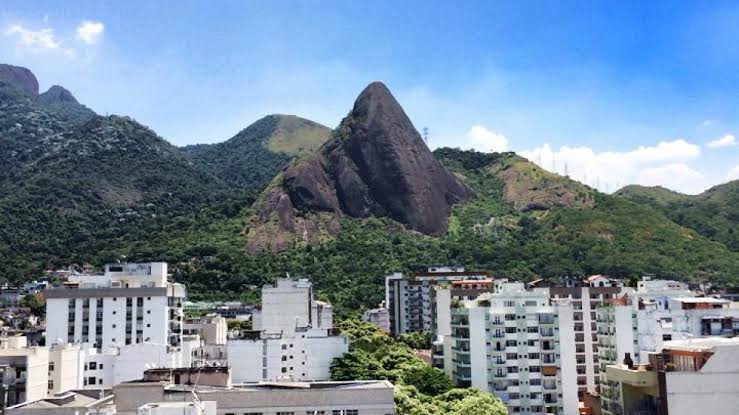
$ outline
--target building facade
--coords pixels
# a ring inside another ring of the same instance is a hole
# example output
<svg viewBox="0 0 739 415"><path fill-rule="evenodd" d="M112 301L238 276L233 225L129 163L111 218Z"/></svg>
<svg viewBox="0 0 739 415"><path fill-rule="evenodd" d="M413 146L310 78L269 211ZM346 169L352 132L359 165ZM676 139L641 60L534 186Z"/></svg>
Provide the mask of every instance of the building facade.
<svg viewBox="0 0 739 415"><path fill-rule="evenodd" d="M144 343L162 344L177 350L181 344L183 312L182 305L185 295L184 285L167 282L167 263L129 264L106 264L104 275L74 275L60 288L50 289L45 292L47 303L47 338L50 343L91 343L98 349Z"/></svg>
<svg viewBox="0 0 739 415"><path fill-rule="evenodd" d="M522 283L501 284L497 293L480 295L477 299L454 304L451 315L452 373L454 382L460 387L474 387L494 393L506 403L510 413L545 414L574 414L578 411L577 378L575 362L575 350L568 345L574 344L575 337L572 305L566 300L551 305L548 289L527 290Z"/></svg>
<svg viewBox="0 0 739 415"><path fill-rule="evenodd" d="M453 281L483 279L491 279L487 272L465 271L463 267L428 267L427 272L417 272L407 276L397 273L385 277L385 286L386 294L385 303L388 309L390 321L390 329L393 334L399 334L422 331L433 331L436 325L435 318L435 295L434 288L439 285L447 285Z"/></svg>
<svg viewBox="0 0 739 415"><path fill-rule="evenodd" d="M253 330L233 333L227 342L226 351L228 365L233 368L233 377L235 382L248 382L286 380L294 381L311 380L328 380L330 376L330 363L333 358L341 356L348 351L348 339L333 327L332 306L324 302L316 301L313 297L312 284L307 280L279 279L274 285L262 287L263 304L259 317L253 320Z"/></svg>

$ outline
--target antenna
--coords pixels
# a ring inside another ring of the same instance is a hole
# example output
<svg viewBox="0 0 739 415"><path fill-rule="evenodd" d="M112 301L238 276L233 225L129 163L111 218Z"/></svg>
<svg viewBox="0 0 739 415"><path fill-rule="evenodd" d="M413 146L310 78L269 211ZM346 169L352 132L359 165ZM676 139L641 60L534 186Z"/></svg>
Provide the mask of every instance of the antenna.
<svg viewBox="0 0 739 415"><path fill-rule="evenodd" d="M564 170L564 176L568 178L569 178L568 165L567 161L566 163L565 161Z"/></svg>
<svg viewBox="0 0 739 415"><path fill-rule="evenodd" d="M424 142L428 145L428 140L429 132L428 127L423 127L423 138Z"/></svg>

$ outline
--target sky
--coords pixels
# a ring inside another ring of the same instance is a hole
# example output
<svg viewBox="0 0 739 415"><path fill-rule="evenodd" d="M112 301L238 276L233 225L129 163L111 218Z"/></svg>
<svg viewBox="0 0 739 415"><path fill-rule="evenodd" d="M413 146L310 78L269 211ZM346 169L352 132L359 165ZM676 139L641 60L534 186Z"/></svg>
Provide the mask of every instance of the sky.
<svg viewBox="0 0 739 415"><path fill-rule="evenodd" d="M349 111L355 98L370 81L381 80L390 88L418 129L428 128L430 148L446 146L483 151L515 151L541 166L611 193L626 184L659 185L693 195L739 175L739 2L621 1L402 1L125 1L55 1L3 0L0 6L0 62L29 67L38 77L42 90L54 84L62 85L99 114L130 115L176 145L222 142L262 116L273 113L296 114L334 128Z"/></svg>

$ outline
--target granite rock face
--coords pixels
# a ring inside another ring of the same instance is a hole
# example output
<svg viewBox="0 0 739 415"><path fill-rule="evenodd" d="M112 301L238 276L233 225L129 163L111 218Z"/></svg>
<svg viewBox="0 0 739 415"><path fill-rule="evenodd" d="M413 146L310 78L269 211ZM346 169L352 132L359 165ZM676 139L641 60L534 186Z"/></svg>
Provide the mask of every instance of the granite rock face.
<svg viewBox="0 0 739 415"><path fill-rule="evenodd" d="M21 67L5 64L0 64L0 87L7 88L12 88L32 98L38 97L39 89L39 84L34 74L29 69Z"/></svg>
<svg viewBox="0 0 739 415"><path fill-rule="evenodd" d="M403 110L386 86L379 82L374 82L365 88L356 100L353 109L334 132L333 137L314 154L294 162L283 171L280 185L266 190L272 195L262 200L282 200L280 206L261 205L258 209L260 218L269 217L269 210L280 211L279 218L284 218L286 209L285 194L289 199L291 209L304 213L328 212L339 218L344 215L357 218L371 217L389 217L403 224L408 228L429 235L438 235L447 232L449 214L453 204L473 198L475 193L465 185L436 160ZM289 222L279 219L280 228L288 230Z"/></svg>

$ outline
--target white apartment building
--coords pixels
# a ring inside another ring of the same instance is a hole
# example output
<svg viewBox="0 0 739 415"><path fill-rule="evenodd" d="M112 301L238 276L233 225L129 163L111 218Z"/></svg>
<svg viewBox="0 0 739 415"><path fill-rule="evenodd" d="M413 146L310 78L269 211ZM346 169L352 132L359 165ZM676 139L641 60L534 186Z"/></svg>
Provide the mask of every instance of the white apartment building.
<svg viewBox="0 0 739 415"><path fill-rule="evenodd" d="M492 279L488 273L475 271L465 271L463 267L446 267L434 266L428 268L426 272L416 272L407 277L400 273L396 273L385 277L385 286L386 294L385 303L389 313L390 323L390 329L393 334L400 334L421 331L433 331L436 325L435 318L435 298L434 287L449 284L453 281L483 279Z"/></svg>
<svg viewBox="0 0 739 415"><path fill-rule="evenodd" d="M0 409L28 401L46 398L48 394L49 384L49 350L44 347L28 347L26 336L0 338L0 369L1 381L0 394Z"/></svg>
<svg viewBox="0 0 739 415"><path fill-rule="evenodd" d="M493 294L482 294L476 299L454 304L451 315L453 380L458 386L479 388L495 394L505 402L511 413L542 414L576 414L578 410L577 379L574 344L575 338L572 306L566 299L551 305L548 289L526 290L524 283L501 284L499 291Z"/></svg>
<svg viewBox="0 0 739 415"><path fill-rule="evenodd" d="M299 327L328 328L333 327L333 313L332 306L325 302L315 300L312 288L312 283L306 279L295 280L287 279L278 279L274 285L267 285L262 288L262 301L261 310L254 311L252 323L253 330L265 330L271 332L282 332L289 335Z"/></svg>
<svg viewBox="0 0 739 415"><path fill-rule="evenodd" d="M284 380L300 381L305 380L326 380L330 378L330 364L332 359L340 356L348 351L348 339L333 328L332 308L329 304L313 300L312 283L304 279L299 280L279 279L275 285L262 287L263 306L258 318L253 321L253 330L241 332L228 340L226 356L235 382L248 382Z"/></svg>
<svg viewBox="0 0 739 415"><path fill-rule="evenodd" d="M584 280L590 284L578 287L549 287L550 296L553 300L566 299L570 301L574 311L573 320L575 336L575 351L578 391L580 398L586 392L595 393L600 382L600 367L598 361L598 346L596 309L601 306L606 305L609 301L632 290L624 289L609 279L600 275L595 275Z"/></svg>
<svg viewBox="0 0 739 415"><path fill-rule="evenodd" d="M49 289L45 293L47 301L47 338L50 344L63 343L92 343L99 349L124 346L141 343L150 343L166 345L174 349L180 348L183 314L182 303L185 296L185 286L167 281L167 263L129 264L106 264L104 275L74 275L60 288Z"/></svg>
<svg viewBox="0 0 739 415"><path fill-rule="evenodd" d="M694 339L711 336L735 336L739 331L739 309L731 308L728 300L706 297L696 297L684 284L672 281L647 280L629 297L617 298L610 306L598 308L597 317L601 379L601 400L603 413L607 415L624 413L621 392L613 380L605 373L606 367L623 362L627 355L635 364L647 364L651 355L662 351L670 341Z"/></svg>
<svg viewBox="0 0 739 415"><path fill-rule="evenodd" d="M107 389L117 383L140 378L143 371L150 367L177 367L190 364L199 340L189 338L185 341L182 334L183 316L182 304L185 296L185 286L167 281L167 263L124 263L106 265L103 274L71 274L62 287L55 287L45 291L47 306L47 343L52 345L52 355L59 354L59 358L71 367L76 352L78 360L77 384L74 389ZM61 390L60 381L65 387L71 384L73 376L57 367L54 363L53 390ZM77 345L78 349L63 347L66 345Z"/></svg>
<svg viewBox="0 0 739 415"><path fill-rule="evenodd" d="M495 285L494 281L490 279L474 279L472 280L459 280L434 286L434 321L435 325L433 331L434 339L432 345L432 363L434 367L444 370L447 375L452 376L452 347L453 343L452 338L451 316L452 304L459 304L464 301L473 300L484 294L496 291L496 285L501 290L502 284Z"/></svg>
<svg viewBox="0 0 739 415"><path fill-rule="evenodd" d="M228 328L226 319L218 314L210 314L203 316L194 318L186 319L183 325L183 335L199 335L204 345L225 345L227 341L227 336Z"/></svg>
<svg viewBox="0 0 739 415"><path fill-rule="evenodd" d="M619 414L652 415L735 414L739 405L739 358L739 338L706 337L708 338L671 341L665 342L663 352L650 354L649 365L634 365L630 362L608 366L606 372L615 392L613 401L609 402L608 413Z"/></svg>

